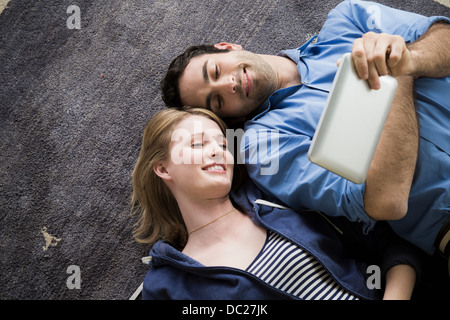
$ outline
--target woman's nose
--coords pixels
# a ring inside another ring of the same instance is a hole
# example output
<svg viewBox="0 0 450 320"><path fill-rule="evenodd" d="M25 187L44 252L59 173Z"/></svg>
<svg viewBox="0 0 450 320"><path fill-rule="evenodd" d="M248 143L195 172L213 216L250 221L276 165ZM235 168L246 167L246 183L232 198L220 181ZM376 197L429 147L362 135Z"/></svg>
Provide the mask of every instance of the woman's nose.
<svg viewBox="0 0 450 320"><path fill-rule="evenodd" d="M223 151L224 153L223 147L220 146L218 142L214 141L213 141L209 144L208 153L208 157L213 158L219 158L223 157Z"/></svg>

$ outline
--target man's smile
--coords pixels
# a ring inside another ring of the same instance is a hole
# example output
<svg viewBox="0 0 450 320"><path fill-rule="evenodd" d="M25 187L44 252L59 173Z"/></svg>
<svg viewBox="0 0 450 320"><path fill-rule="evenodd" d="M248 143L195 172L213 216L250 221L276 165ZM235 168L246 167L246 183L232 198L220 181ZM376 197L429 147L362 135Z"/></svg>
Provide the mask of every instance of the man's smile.
<svg viewBox="0 0 450 320"><path fill-rule="evenodd" d="M247 97L248 97L252 89L252 80L250 75L247 69L244 66L243 71L242 81L241 82L244 89L244 91Z"/></svg>

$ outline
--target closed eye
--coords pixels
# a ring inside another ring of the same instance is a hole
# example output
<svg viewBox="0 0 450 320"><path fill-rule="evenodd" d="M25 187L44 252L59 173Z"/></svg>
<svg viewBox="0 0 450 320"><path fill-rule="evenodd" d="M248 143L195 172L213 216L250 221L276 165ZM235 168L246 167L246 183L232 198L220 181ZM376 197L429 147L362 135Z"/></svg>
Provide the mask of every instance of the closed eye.
<svg viewBox="0 0 450 320"><path fill-rule="evenodd" d="M203 142L199 142L197 143L192 143L191 146L193 148L202 148L203 146Z"/></svg>

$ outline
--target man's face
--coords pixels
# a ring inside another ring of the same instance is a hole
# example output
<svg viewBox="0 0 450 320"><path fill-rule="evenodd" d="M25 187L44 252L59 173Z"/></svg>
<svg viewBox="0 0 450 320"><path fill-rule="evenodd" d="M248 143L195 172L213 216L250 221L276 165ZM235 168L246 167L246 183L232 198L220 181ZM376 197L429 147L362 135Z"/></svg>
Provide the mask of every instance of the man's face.
<svg viewBox="0 0 450 320"><path fill-rule="evenodd" d="M277 88L277 76L271 65L258 55L247 51L233 50L225 53L204 54L191 59L179 80L179 87L181 100L184 105L207 108L222 117L244 117L257 109Z"/></svg>

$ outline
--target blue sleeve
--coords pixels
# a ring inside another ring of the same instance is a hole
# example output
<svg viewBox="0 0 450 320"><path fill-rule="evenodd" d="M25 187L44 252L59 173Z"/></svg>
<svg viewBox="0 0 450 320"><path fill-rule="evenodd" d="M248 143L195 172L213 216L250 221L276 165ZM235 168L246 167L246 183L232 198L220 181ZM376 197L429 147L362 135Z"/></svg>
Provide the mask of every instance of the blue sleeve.
<svg viewBox="0 0 450 320"><path fill-rule="evenodd" d="M250 176L255 183L266 193L279 199L289 206L295 209L301 209L305 208L320 211L330 216L345 216L351 221L364 222L364 230L370 230L376 222L365 213L363 205L363 199L365 184L357 185L337 175L314 164L309 161L307 154L311 141L310 137L305 135L280 133L276 131L256 130L252 128L246 131L241 142L241 150L245 151L243 157Z"/></svg>
<svg viewBox="0 0 450 320"><path fill-rule="evenodd" d="M330 12L322 30L326 30L326 35L339 35L345 30L349 32L354 32L363 34L372 31L378 33L383 33L399 35L403 37L407 43L417 40L420 36L424 34L433 23L442 20L450 22L450 18L439 16L427 17L414 13L404 11L388 7L378 3L362 1L350 0L341 3L334 9Z"/></svg>
<svg viewBox="0 0 450 320"><path fill-rule="evenodd" d="M378 223L367 238L368 238L374 254L378 253L381 257L380 266L384 276L392 267L403 264L410 265L416 272L416 283L419 282L422 272L422 266L421 253L420 249L397 235L387 223L383 221ZM367 241L367 239L363 239L362 241Z"/></svg>
<svg viewBox="0 0 450 320"><path fill-rule="evenodd" d="M345 219L339 218L331 218L331 222L339 228L343 232L340 238L349 255L370 264L375 264L379 266L383 276L384 277L389 270L396 265L405 264L409 265L415 269L417 278L416 282L417 284L422 273L422 254L421 250L412 244L398 236L392 229L387 222L383 221L377 222L374 228L367 234L363 233L359 224L349 222Z"/></svg>

